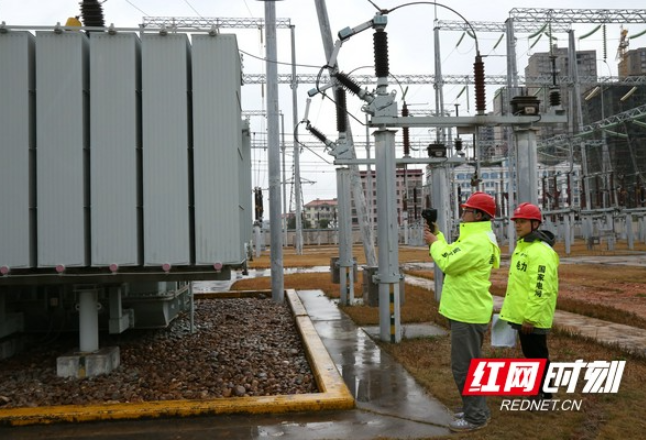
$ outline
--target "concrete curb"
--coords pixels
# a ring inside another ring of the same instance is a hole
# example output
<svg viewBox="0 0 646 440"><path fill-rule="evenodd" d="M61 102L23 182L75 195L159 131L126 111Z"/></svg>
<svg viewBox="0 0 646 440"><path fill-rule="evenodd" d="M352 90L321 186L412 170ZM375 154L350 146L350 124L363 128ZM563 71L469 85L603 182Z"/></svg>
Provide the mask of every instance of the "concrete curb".
<svg viewBox="0 0 646 440"><path fill-rule="evenodd" d="M41 424L170 417L184 417L202 415L233 414L263 414L310 411L349 409L354 408L355 401L335 366L297 295L295 290L287 290L286 297L290 305L318 387L321 393L268 396L256 397L222 398L207 400L181 400L74 406L76 405L32 408L20 408L0 409L0 425L20 426Z"/></svg>

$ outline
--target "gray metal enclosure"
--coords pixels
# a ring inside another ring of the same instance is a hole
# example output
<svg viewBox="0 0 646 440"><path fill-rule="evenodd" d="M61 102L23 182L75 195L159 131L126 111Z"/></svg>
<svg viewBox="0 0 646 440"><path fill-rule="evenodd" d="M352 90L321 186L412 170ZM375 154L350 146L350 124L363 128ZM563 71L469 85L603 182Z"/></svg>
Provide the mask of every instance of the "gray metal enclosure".
<svg viewBox="0 0 646 440"><path fill-rule="evenodd" d="M35 36L27 31L10 31L0 34L0 221L4 232L0 236L0 285L147 282L162 278L166 281L219 278L221 268L239 267L246 262L245 242L249 241L252 221L250 145L241 116L241 63L235 35L200 35L145 33L38 32Z"/></svg>
<svg viewBox="0 0 646 440"><path fill-rule="evenodd" d="M138 208L142 207L139 196L138 174L141 146L141 116L139 95L141 91L141 44L136 34L94 34L90 40L90 85L92 98L90 104L91 162L90 171L91 204L91 261L94 266L107 266L111 264L136 265L141 263L137 249L141 239L138 227Z"/></svg>
<svg viewBox="0 0 646 440"><path fill-rule="evenodd" d="M197 35L192 38L192 61L193 119L194 188L196 199L203 202L195 206L195 232L203 239L196 242L195 256L197 264L211 264L215 262L229 261L244 251L243 246L244 237L241 230L234 230L228 225L244 223L245 206L244 198L251 200L251 192L244 193L244 185L237 184L242 176L246 176L241 165L249 159L249 153L243 150L241 142L242 121L233 109L239 107L241 90L230 86L241 81L241 64L229 62L239 56L236 38L232 35L221 35L217 37L206 35ZM216 77L212 74L216 71L220 74Z"/></svg>
<svg viewBox="0 0 646 440"><path fill-rule="evenodd" d="M85 266L89 264L88 244L89 229L87 172L88 146L88 94L89 86L88 63L89 59L88 40L82 33L70 33L38 32L36 38L36 127L37 199L37 267L71 266Z"/></svg>
<svg viewBox="0 0 646 440"><path fill-rule="evenodd" d="M142 37L142 76L144 86L142 92L143 120L143 183L144 265L159 265L163 264L190 265L189 218L189 129L190 49L187 36L183 34L169 35L147 34Z"/></svg>
<svg viewBox="0 0 646 440"><path fill-rule="evenodd" d="M33 96L35 85L34 67L35 53L35 37L27 32L15 32L4 35L0 38L0 143L0 224L3 230L0 234L0 266L24 268L35 266L35 256L33 251L35 234L32 230L35 226L32 216L35 201L31 195L34 173L32 159L33 159L35 111Z"/></svg>

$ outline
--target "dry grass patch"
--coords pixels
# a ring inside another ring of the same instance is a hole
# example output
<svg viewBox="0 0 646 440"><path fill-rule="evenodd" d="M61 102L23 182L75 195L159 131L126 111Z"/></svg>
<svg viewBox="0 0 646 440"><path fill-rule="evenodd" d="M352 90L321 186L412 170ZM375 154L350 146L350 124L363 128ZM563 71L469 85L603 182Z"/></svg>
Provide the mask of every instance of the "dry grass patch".
<svg viewBox="0 0 646 440"><path fill-rule="evenodd" d="M303 254L297 255L292 247L285 248L283 251L283 263L284 267L300 267L329 266L331 257L340 255L338 246L304 246ZM431 261L428 252L428 248L421 246L402 246L399 247L399 259L400 263ZM248 264L250 268L271 268L270 251L268 248L259 258L256 258ZM359 266L367 264L362 246L356 245L353 248L353 257L356 259Z"/></svg>
<svg viewBox="0 0 646 440"><path fill-rule="evenodd" d="M627 240L621 240L616 243L614 252L607 250L607 244L603 243L599 245L595 245L593 249L589 249L583 240L579 239L570 245L570 254L566 255L565 250L565 243L562 241L558 242L554 245L554 249L562 256L582 256L588 255L593 256L616 255L624 255L633 252L646 252L646 243L641 243L636 240L632 250L628 249L628 245Z"/></svg>

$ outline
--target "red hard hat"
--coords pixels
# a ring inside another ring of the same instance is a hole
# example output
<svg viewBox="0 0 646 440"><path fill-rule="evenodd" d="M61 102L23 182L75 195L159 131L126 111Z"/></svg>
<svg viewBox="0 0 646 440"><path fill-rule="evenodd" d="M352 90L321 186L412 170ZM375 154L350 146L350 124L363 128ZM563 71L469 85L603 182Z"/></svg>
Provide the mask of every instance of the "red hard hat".
<svg viewBox="0 0 646 440"><path fill-rule="evenodd" d="M525 202L520 204L514 211L513 215L511 219L512 220L520 219L535 220L542 222L542 215L540 210L537 206L530 203Z"/></svg>
<svg viewBox="0 0 646 440"><path fill-rule="evenodd" d="M495 201L493 197L483 192L475 192L469 197L465 203L460 206L480 210L488 214L491 218L495 218L496 206Z"/></svg>

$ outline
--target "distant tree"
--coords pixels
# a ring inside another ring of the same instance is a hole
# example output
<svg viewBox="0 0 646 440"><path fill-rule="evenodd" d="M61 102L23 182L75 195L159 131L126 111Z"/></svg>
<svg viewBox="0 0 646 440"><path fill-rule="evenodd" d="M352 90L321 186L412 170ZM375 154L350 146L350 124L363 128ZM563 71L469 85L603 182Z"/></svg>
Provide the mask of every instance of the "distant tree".
<svg viewBox="0 0 646 440"><path fill-rule="evenodd" d="M295 215L291 214L290 215L287 220L287 228L290 229L294 229L296 228L296 224Z"/></svg>
<svg viewBox="0 0 646 440"><path fill-rule="evenodd" d="M294 214L290 214L290 215L287 221L287 228L292 230L296 229L296 219ZM308 229L310 228L310 224L303 212L301 216L302 217L301 222L303 230L304 229Z"/></svg>

